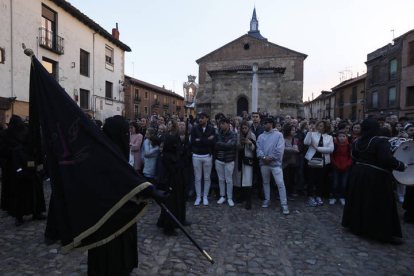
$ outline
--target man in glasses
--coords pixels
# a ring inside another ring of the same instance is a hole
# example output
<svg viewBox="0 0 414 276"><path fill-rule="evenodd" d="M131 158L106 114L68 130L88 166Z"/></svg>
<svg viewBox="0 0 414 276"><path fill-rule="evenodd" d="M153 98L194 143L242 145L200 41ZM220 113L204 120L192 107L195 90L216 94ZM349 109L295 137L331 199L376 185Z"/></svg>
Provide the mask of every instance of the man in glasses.
<svg viewBox="0 0 414 276"><path fill-rule="evenodd" d="M282 163L284 151L284 139L282 134L273 128L273 118L266 118L263 120L264 132L257 140L257 156L259 160L263 181L263 186L265 197L262 206L264 208L268 207L270 203L270 174L272 173L278 187L282 210L285 215L289 214L289 210L287 204L286 190L285 187L283 177Z"/></svg>

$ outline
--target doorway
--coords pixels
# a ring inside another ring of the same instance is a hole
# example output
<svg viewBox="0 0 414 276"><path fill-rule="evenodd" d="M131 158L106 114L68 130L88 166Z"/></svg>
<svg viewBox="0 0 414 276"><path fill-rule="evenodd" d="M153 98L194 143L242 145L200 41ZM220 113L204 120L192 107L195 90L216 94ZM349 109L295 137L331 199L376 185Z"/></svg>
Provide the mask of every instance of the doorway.
<svg viewBox="0 0 414 276"><path fill-rule="evenodd" d="M241 113L244 111L249 112L248 105L248 100L244 97L240 97L237 102L237 116L241 116Z"/></svg>

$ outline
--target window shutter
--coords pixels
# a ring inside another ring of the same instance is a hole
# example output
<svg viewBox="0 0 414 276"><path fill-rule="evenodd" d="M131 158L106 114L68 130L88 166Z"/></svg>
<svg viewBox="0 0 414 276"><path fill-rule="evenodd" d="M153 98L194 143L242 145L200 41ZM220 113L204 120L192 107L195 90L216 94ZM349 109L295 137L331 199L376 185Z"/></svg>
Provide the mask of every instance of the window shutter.
<svg viewBox="0 0 414 276"><path fill-rule="evenodd" d="M112 50L108 48L106 48L105 51L106 56L112 57Z"/></svg>
<svg viewBox="0 0 414 276"><path fill-rule="evenodd" d="M54 12L46 7L44 6L42 6L42 16L53 22L55 22L55 12Z"/></svg>

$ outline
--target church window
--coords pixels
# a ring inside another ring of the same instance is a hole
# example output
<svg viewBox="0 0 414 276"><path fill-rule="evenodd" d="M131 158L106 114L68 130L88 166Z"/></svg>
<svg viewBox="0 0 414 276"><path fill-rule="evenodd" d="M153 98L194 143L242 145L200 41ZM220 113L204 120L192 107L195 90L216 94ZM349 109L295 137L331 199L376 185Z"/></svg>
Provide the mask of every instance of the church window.
<svg viewBox="0 0 414 276"><path fill-rule="evenodd" d="M249 43L245 43L243 47L245 51L246 50L249 50L250 46Z"/></svg>

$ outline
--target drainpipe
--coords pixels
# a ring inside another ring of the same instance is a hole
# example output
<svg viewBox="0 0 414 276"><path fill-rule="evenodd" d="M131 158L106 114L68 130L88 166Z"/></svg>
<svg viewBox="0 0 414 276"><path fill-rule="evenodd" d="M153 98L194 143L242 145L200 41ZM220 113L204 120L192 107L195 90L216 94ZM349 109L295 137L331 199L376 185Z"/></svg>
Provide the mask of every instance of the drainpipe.
<svg viewBox="0 0 414 276"><path fill-rule="evenodd" d="M10 0L10 20L11 18L10 25L10 39L11 43L10 44L11 66L11 97L15 96L14 95L14 85L13 80L14 82L13 75L14 71L13 52L13 0ZM12 104L12 113L14 113L14 104Z"/></svg>
<svg viewBox="0 0 414 276"><path fill-rule="evenodd" d="M94 99L93 102L93 116L95 120L96 105L95 90L95 35L98 34L99 34L100 30L98 30L94 33L93 34L93 78L92 76L93 82L93 93L92 98Z"/></svg>

